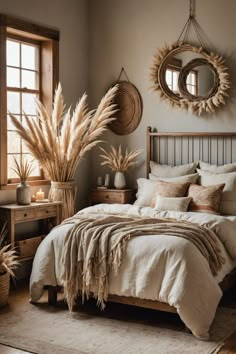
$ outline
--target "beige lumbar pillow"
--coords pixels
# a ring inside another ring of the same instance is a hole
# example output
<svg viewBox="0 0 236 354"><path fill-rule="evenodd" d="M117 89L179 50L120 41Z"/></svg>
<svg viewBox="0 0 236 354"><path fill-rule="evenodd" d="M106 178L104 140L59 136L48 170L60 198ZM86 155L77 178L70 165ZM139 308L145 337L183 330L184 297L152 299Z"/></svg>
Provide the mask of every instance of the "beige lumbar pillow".
<svg viewBox="0 0 236 354"><path fill-rule="evenodd" d="M152 181L159 181L174 182L183 183L187 182L192 183L197 183L197 181L199 177L198 173L187 175L175 177L158 177L150 173L149 175L149 179Z"/></svg>
<svg viewBox="0 0 236 354"><path fill-rule="evenodd" d="M221 214L232 215L236 215L236 172L217 174L206 171L200 170L199 168L198 172L200 177L199 178L199 184L203 186L208 186L220 184L225 184L225 186L222 193L222 196L220 204L220 212Z"/></svg>
<svg viewBox="0 0 236 354"><path fill-rule="evenodd" d="M221 173L225 173L236 172L236 163L227 164L218 166L219 165L216 165L204 162L205 161L199 161L200 169L206 171L218 174Z"/></svg>
<svg viewBox="0 0 236 354"><path fill-rule="evenodd" d="M192 200L189 207L189 211L214 214L219 214L219 210L222 193L223 187L224 189L225 184L214 185L212 186L207 187L201 186L195 184L191 184L188 191L188 196L192 198Z"/></svg>
<svg viewBox="0 0 236 354"><path fill-rule="evenodd" d="M152 174L158 177L175 177L182 176L195 173L198 162L195 162L188 164L176 166L159 164L153 161L150 161L150 165L151 173Z"/></svg>
<svg viewBox="0 0 236 354"><path fill-rule="evenodd" d="M155 209L158 211L177 211L186 212L188 209L189 204L192 199L191 197L180 197L176 198L168 197L163 197L159 195L156 198Z"/></svg>

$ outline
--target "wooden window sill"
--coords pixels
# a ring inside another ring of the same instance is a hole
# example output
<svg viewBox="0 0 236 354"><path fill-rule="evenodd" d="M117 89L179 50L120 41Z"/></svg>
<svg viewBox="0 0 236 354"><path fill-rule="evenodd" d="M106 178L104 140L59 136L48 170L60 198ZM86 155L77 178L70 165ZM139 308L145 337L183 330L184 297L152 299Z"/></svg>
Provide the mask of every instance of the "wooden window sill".
<svg viewBox="0 0 236 354"><path fill-rule="evenodd" d="M28 181L27 184L29 184L31 186L37 186L46 185L50 185L51 181L47 180L35 180L31 181ZM12 190L16 189L16 188L19 183L13 183L9 184L0 186L0 190Z"/></svg>

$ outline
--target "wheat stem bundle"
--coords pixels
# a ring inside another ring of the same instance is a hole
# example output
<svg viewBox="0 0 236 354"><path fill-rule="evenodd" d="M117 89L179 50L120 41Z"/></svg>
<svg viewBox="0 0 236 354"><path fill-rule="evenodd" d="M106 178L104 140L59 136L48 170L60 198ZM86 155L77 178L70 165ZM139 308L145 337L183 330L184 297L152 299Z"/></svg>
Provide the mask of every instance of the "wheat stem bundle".
<svg viewBox="0 0 236 354"><path fill-rule="evenodd" d="M103 153L103 154L99 156L102 157L104 161L100 164L103 165L107 165L112 171L116 171L123 172L128 170L128 168L135 164L135 159L138 155L142 153L142 150L133 150L129 152L128 152L127 148L124 155L123 156L121 145L120 145L118 149L111 145L111 150L112 151L108 152L104 149L100 147L100 149Z"/></svg>
<svg viewBox="0 0 236 354"><path fill-rule="evenodd" d="M28 178L30 174L32 171L32 164L26 160L25 161L22 155L20 155L20 159L18 162L15 156L13 156L14 162L16 167L11 169L19 176L21 182L25 182Z"/></svg>
<svg viewBox="0 0 236 354"><path fill-rule="evenodd" d="M10 113L11 120L18 134L24 141L31 154L37 159L51 181L58 182L67 182L73 180L77 166L79 162L86 152L93 148L99 142L98 138L107 128L107 124L113 120L113 114L117 111L115 106L112 102L118 89L117 85L111 88L102 99L96 110L88 110L87 101L87 96L85 93L77 104L74 111L71 114L71 107L66 111L60 83L55 93L52 113L50 114L39 100L36 98L37 118L28 117L25 113L25 126L13 115Z"/></svg>

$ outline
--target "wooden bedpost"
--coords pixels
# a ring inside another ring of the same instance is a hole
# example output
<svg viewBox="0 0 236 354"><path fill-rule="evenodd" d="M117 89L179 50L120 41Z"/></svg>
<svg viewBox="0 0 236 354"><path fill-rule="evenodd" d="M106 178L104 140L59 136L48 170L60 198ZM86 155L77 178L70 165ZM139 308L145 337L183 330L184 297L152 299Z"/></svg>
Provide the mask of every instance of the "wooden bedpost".
<svg viewBox="0 0 236 354"><path fill-rule="evenodd" d="M54 306L58 305L57 304L57 287L55 286L49 286L48 289L48 304Z"/></svg>
<svg viewBox="0 0 236 354"><path fill-rule="evenodd" d="M152 129L149 125L147 128L146 135L146 178L149 179L150 168L150 164L151 148L151 135L150 135L152 131Z"/></svg>

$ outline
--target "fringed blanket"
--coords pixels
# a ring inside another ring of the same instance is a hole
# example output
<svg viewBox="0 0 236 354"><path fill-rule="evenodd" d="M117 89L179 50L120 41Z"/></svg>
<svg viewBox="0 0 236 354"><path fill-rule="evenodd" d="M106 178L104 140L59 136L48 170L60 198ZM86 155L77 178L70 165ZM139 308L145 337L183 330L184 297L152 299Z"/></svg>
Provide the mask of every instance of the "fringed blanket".
<svg viewBox="0 0 236 354"><path fill-rule="evenodd" d="M185 221L172 219L133 217L126 217L125 215L101 214L92 213L87 215L79 214L62 222L75 224L65 237L63 252L63 256L62 277L65 295L70 310L72 310L76 298L80 293L83 298L92 292L98 303L103 309L108 296L108 282L110 269L117 272L121 264L123 251L128 240L132 237L157 234L155 235L175 236L183 238L193 243L207 260L214 276L221 268L224 260L221 255L217 237L213 231L206 227Z"/></svg>

